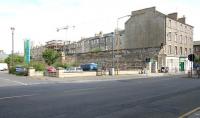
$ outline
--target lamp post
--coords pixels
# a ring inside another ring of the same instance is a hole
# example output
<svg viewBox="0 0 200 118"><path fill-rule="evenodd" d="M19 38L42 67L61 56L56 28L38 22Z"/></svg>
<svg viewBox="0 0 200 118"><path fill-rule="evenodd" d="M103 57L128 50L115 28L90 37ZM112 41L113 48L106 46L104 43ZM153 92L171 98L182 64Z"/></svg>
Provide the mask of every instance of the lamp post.
<svg viewBox="0 0 200 118"><path fill-rule="evenodd" d="M112 36L112 67L114 70L114 36ZM112 35L114 34L113 32Z"/></svg>
<svg viewBox="0 0 200 118"><path fill-rule="evenodd" d="M109 71L109 75L112 75L113 77L114 73L114 41L115 37L114 39L114 33L112 32L110 36L107 36L112 38L112 66Z"/></svg>
<svg viewBox="0 0 200 118"><path fill-rule="evenodd" d="M119 26L118 26L119 25L119 20L125 18L125 17L131 17L132 15L127 15L117 18L117 28L116 28L116 32L115 33L116 36L115 36L115 39L116 39L116 50L118 51L120 47ZM118 59L117 59L117 74L118 74ZM113 58L115 58L113 57ZM119 58L119 57L118 57Z"/></svg>
<svg viewBox="0 0 200 118"><path fill-rule="evenodd" d="M14 34L15 28L13 27L10 28L12 32L12 52L11 63L12 67L14 65L13 60L14 62L13 58L14 54Z"/></svg>

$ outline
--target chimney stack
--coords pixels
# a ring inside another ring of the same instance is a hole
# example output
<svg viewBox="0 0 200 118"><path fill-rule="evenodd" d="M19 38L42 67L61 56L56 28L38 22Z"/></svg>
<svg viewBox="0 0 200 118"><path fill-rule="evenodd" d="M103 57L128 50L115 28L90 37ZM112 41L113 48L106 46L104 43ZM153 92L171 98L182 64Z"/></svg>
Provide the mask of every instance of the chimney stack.
<svg viewBox="0 0 200 118"><path fill-rule="evenodd" d="M168 14L168 17L174 20L177 20L177 14L178 16L177 12L173 13Z"/></svg>
<svg viewBox="0 0 200 118"><path fill-rule="evenodd" d="M181 17L183 18L178 18L178 21L184 24L185 24L185 16Z"/></svg>

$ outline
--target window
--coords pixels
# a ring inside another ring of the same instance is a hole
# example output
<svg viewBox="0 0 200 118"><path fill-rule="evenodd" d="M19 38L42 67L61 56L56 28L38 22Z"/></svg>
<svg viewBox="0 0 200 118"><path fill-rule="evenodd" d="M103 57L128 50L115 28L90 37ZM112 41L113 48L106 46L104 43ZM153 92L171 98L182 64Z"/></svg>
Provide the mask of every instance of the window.
<svg viewBox="0 0 200 118"><path fill-rule="evenodd" d="M185 38L185 44L187 44L187 35Z"/></svg>
<svg viewBox="0 0 200 118"><path fill-rule="evenodd" d="M180 29L182 32L183 29L182 24L180 24Z"/></svg>
<svg viewBox="0 0 200 118"><path fill-rule="evenodd" d="M168 48L168 54L172 54L171 49L171 45L168 46L169 50Z"/></svg>
<svg viewBox="0 0 200 118"><path fill-rule="evenodd" d="M187 55L187 48L185 48L185 55Z"/></svg>
<svg viewBox="0 0 200 118"><path fill-rule="evenodd" d="M169 27L171 27L171 20L169 20Z"/></svg>
<svg viewBox="0 0 200 118"><path fill-rule="evenodd" d="M192 52L191 48L190 47L189 49L190 55Z"/></svg>
<svg viewBox="0 0 200 118"><path fill-rule="evenodd" d="M175 54L178 55L177 45L176 47L175 45Z"/></svg>
<svg viewBox="0 0 200 118"><path fill-rule="evenodd" d="M175 28L177 28L177 22L175 20Z"/></svg>
<svg viewBox="0 0 200 118"><path fill-rule="evenodd" d="M176 32L175 34L175 42L177 42L177 41L178 36Z"/></svg>
<svg viewBox="0 0 200 118"><path fill-rule="evenodd" d="M180 35L180 43L182 43L182 35Z"/></svg>
<svg viewBox="0 0 200 118"><path fill-rule="evenodd" d="M171 41L171 32L168 32L167 36L169 41L170 39Z"/></svg>
<svg viewBox="0 0 200 118"><path fill-rule="evenodd" d="M180 47L180 55L184 54L182 52L182 47Z"/></svg>

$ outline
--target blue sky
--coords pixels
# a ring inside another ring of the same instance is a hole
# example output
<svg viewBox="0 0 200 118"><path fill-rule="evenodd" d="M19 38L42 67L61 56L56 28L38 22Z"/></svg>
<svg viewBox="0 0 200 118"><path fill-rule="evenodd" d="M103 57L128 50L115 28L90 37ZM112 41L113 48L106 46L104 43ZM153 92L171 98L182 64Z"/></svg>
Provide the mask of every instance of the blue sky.
<svg viewBox="0 0 200 118"><path fill-rule="evenodd" d="M157 10L165 14L173 12L178 12L179 16L180 17L184 15L186 16L186 22L189 24L194 26L194 40L200 40L200 36L199 33L200 29L198 11L200 11L199 5L200 1L196 0L135 0L0 0L0 40L5 42L0 44L0 49L2 49L9 53L11 52L11 34L10 27L13 26L16 28L15 33L15 51L23 52L23 40L26 38L30 38L34 43L34 45L44 44L46 41L56 39L77 41L82 37L89 37L101 31L104 33L111 32L116 28L116 18L126 15L131 14L131 11L137 10L148 7L156 6ZM65 31L56 32L56 28L62 27L67 25L71 26L74 25L77 27L74 29L70 28L67 32ZM123 29L123 25L127 18L123 18L125 19L120 20L119 26Z"/></svg>

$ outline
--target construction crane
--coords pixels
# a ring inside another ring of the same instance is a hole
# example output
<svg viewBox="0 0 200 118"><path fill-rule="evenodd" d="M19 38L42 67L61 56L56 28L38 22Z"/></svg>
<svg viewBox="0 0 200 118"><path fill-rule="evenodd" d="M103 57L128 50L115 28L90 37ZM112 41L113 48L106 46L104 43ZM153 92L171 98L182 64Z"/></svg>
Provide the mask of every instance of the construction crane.
<svg viewBox="0 0 200 118"><path fill-rule="evenodd" d="M74 24L73 26L66 25L68 26L60 27L61 28L56 28L56 31L59 32L61 30L66 30L66 41L64 41L63 51L66 51L65 44L66 46L67 36L67 32L69 28L75 29L73 28L75 28ZM69 42L70 44L70 41Z"/></svg>
<svg viewBox="0 0 200 118"><path fill-rule="evenodd" d="M74 30L75 26L74 25L72 26L67 26L69 25L63 27L57 28L57 32L59 32L61 30L68 30L69 28L73 28Z"/></svg>

